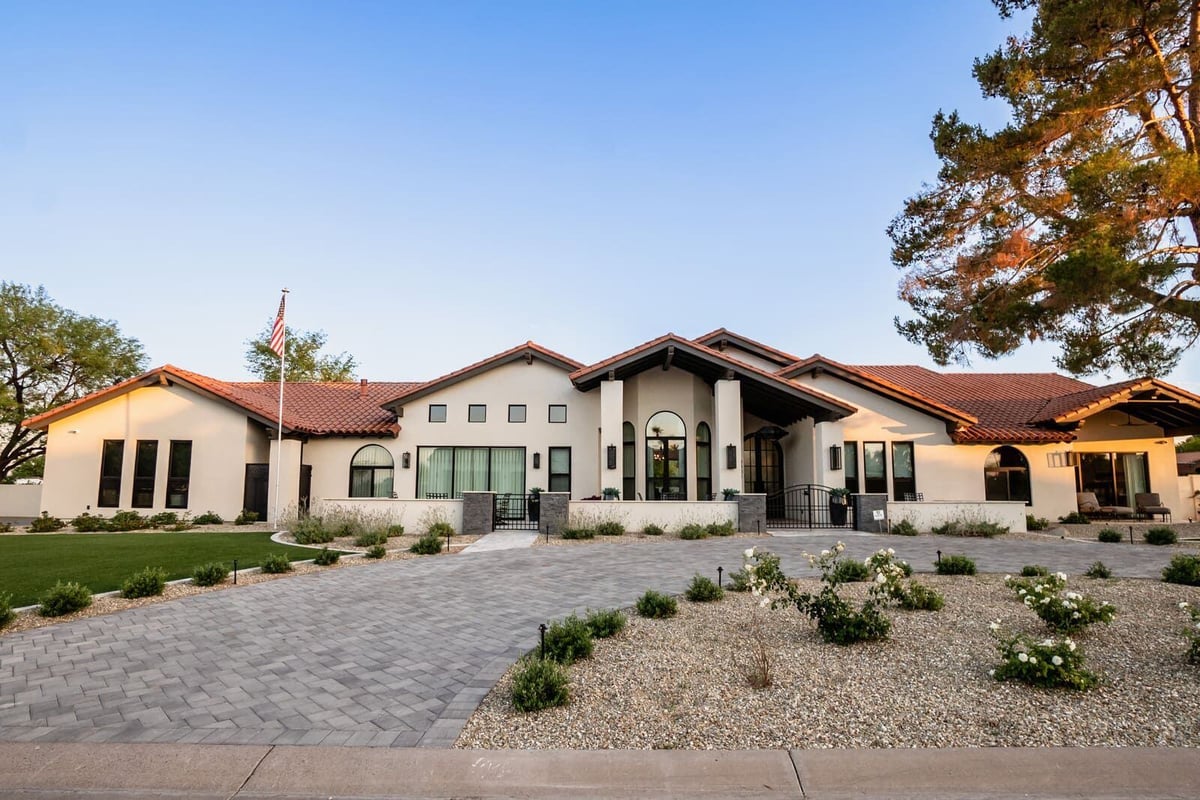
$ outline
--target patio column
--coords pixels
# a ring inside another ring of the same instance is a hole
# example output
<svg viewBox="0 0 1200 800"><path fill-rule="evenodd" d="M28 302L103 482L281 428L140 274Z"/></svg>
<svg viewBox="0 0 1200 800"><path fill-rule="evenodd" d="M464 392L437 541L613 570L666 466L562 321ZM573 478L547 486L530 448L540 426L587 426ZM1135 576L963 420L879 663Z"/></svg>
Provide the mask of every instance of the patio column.
<svg viewBox="0 0 1200 800"><path fill-rule="evenodd" d="M273 438L270 443L268 499L268 516L266 522L275 518L276 487L276 477L279 477L278 493L280 526L289 515L296 513L299 507L299 489L301 466L301 454L302 442L296 439L283 439L282 444L282 459L280 452L280 442Z"/></svg>
<svg viewBox="0 0 1200 800"><path fill-rule="evenodd" d="M599 485L595 493L599 495L604 488L612 487L620 490L623 485L622 480L623 407L623 381L611 378L601 382L600 435L598 461Z"/></svg>
<svg viewBox="0 0 1200 800"><path fill-rule="evenodd" d="M740 492L743 487L742 469L743 447L743 414L740 382L735 379L723 379L716 381L714 388L714 437L713 444L715 448L714 490L719 495L726 488L736 489ZM731 445L734 449L734 459L731 467L727 450Z"/></svg>
<svg viewBox="0 0 1200 800"><path fill-rule="evenodd" d="M843 445L842 436L839 425L834 422L818 422L813 427L813 482L819 485L831 487L844 487L845 479L844 472L840 469L835 471L830 468L829 447Z"/></svg>

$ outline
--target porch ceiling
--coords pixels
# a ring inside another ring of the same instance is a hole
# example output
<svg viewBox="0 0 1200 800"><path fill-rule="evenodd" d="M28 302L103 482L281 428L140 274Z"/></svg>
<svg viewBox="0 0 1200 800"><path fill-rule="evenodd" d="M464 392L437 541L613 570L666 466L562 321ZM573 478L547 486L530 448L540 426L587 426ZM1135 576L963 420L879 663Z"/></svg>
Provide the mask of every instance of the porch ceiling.
<svg viewBox="0 0 1200 800"><path fill-rule="evenodd" d="M1200 433L1200 406L1183 400L1165 399L1137 400L1133 399L1126 402L1115 404L1111 409L1128 415L1135 419L1144 421L1162 427L1166 436L1188 436Z"/></svg>

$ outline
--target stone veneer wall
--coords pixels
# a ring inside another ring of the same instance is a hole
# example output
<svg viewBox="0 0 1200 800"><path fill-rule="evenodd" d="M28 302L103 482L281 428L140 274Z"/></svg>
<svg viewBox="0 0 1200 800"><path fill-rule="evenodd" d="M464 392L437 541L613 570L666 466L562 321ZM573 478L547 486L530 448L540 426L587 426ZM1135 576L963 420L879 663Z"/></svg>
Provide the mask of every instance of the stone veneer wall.
<svg viewBox="0 0 1200 800"><path fill-rule="evenodd" d="M856 530L867 532L887 532L889 522L886 518L888 499L887 494L853 494L850 499L854 510L854 522ZM876 522L873 511L884 511L885 520Z"/></svg>
<svg viewBox="0 0 1200 800"><path fill-rule="evenodd" d="M559 535L569 525L569 514L570 494L566 492L547 492L543 491L540 495L540 506L539 531L540 535Z"/></svg>
<svg viewBox="0 0 1200 800"><path fill-rule="evenodd" d="M463 492L463 523L461 532L465 535L479 535L491 533L493 529L493 516L494 492Z"/></svg>
<svg viewBox="0 0 1200 800"><path fill-rule="evenodd" d="M740 494L735 495L738 511L738 532L755 533L765 533L767 528L766 517L766 494Z"/></svg>

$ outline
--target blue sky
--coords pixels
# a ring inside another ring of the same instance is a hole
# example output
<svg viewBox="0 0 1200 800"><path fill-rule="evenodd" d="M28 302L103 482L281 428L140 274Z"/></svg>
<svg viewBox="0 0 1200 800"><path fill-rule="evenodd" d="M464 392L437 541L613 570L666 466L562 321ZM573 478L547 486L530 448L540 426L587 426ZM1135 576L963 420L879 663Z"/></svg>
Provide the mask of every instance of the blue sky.
<svg viewBox="0 0 1200 800"><path fill-rule="evenodd" d="M931 363L923 351L896 336L891 318L903 314L884 228L906 199L937 172L927 132L936 110L956 108L988 126L1004 121L1005 108L980 100L970 64L1014 31L985 0L931 0L923 3L611 2L70 3L0 2L0 229L5 279L40 284L65 307L112 319L144 343L153 364L169 362L221 378L244 378L244 341L272 318L281 286L291 288L289 324L328 332L330 350L354 353L364 378L426 379L531 338L587 363L667 332L694 336L722 325L804 357L816 351L850 363ZM1000 371L1051 370L1053 349L1037 346L998 362L975 361L975 368ZM1200 389L1200 362L1189 356L1172 379Z"/></svg>

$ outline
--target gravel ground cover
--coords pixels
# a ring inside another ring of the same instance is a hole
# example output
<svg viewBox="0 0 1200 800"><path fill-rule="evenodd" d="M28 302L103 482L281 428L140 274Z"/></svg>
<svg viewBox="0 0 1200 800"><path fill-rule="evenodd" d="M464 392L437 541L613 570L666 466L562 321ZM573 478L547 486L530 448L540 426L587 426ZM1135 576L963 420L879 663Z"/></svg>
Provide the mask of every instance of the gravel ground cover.
<svg viewBox="0 0 1200 800"><path fill-rule="evenodd" d="M1200 589L1144 580L1092 580L1073 576L1068 587L1115 604L1119 612L1112 625L1097 625L1075 637L1102 684L1089 692L1050 691L994 681L987 672L999 662L988 622L999 619L1006 630L1027 632L1039 639L1049 635L1039 619L1015 600L996 574L972 578L920 575L920 580L945 594L946 606L940 613L892 611L893 629L887 641L843 647L821 643L812 624L793 609L760 609L752 596L727 593L724 601L704 605L681 601L679 616L661 621L631 616L626 630L613 639L597 641L594 657L571 667L570 705L532 714L515 713L510 702L511 670L496 685L466 725L456 745L465 748L673 748L704 749L998 746L1200 746L1200 669L1185 662L1187 615L1176 607L1179 601L1200 602ZM757 628L767 640L773 660L774 685L761 691L750 688L742 674L750 635ZM817 581L800 581L813 590Z"/></svg>

